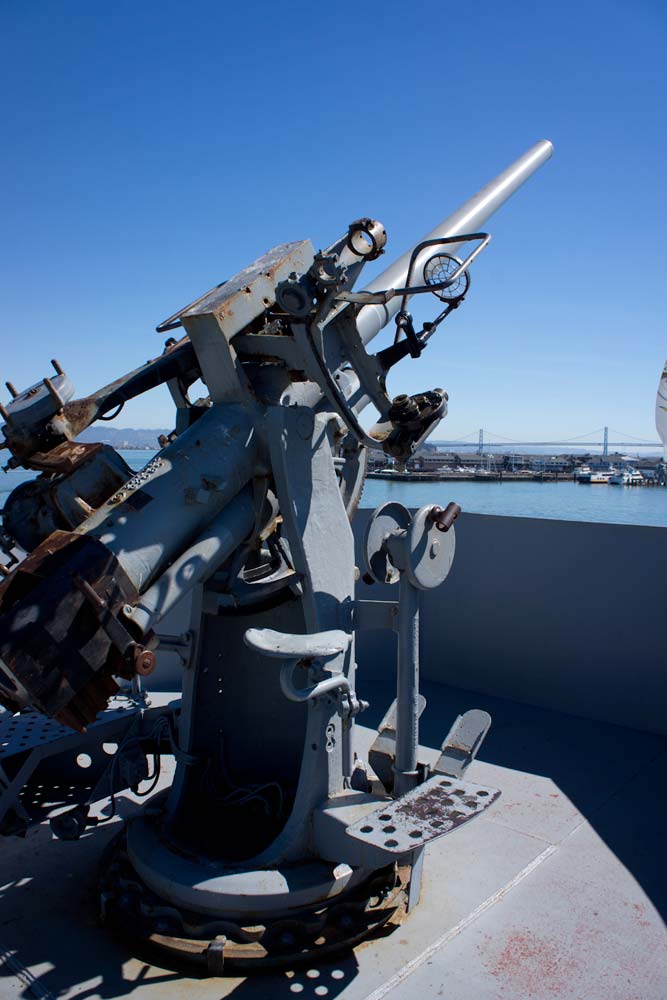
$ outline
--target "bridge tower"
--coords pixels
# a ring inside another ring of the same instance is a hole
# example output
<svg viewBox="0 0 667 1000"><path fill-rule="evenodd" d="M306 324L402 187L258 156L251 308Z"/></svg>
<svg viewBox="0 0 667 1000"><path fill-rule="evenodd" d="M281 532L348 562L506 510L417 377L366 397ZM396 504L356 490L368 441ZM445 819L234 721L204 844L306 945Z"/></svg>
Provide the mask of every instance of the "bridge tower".
<svg viewBox="0 0 667 1000"><path fill-rule="evenodd" d="M609 453L608 448L608 427L606 426L604 427L603 450L603 457L607 458Z"/></svg>
<svg viewBox="0 0 667 1000"><path fill-rule="evenodd" d="M479 429L479 439L477 452L480 456L483 454L484 446L483 433L483 429Z"/></svg>

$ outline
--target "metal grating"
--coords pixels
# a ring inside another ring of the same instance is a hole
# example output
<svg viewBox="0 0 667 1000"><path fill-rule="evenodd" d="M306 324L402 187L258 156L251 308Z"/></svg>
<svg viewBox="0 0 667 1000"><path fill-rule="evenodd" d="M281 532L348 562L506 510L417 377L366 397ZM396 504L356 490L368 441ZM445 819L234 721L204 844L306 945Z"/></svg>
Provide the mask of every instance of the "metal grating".
<svg viewBox="0 0 667 1000"><path fill-rule="evenodd" d="M0 759L35 749L40 746L70 737L80 737L80 734L50 718L27 708L16 715L4 710L0 711ZM89 730L122 714L138 711L134 703L114 699L108 709L90 726Z"/></svg>
<svg viewBox="0 0 667 1000"><path fill-rule="evenodd" d="M38 746L72 734L72 730L49 718L28 710L14 715L9 712L3 712L0 716L0 758L31 750Z"/></svg>

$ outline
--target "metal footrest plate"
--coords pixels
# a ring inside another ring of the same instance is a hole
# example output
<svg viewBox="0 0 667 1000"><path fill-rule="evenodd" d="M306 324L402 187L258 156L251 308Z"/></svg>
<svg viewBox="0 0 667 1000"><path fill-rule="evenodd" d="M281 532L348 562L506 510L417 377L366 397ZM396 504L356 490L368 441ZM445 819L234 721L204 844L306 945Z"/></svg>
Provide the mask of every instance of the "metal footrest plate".
<svg viewBox="0 0 667 1000"><path fill-rule="evenodd" d="M479 814L500 796L499 790L463 780L436 775L401 797L376 810L347 828L346 833L354 838L394 854L400 855L419 847L451 831Z"/></svg>
<svg viewBox="0 0 667 1000"><path fill-rule="evenodd" d="M441 754L433 769L437 773L449 776L461 776L474 759L491 725L491 717L487 712L477 709L472 709L457 718L441 747Z"/></svg>

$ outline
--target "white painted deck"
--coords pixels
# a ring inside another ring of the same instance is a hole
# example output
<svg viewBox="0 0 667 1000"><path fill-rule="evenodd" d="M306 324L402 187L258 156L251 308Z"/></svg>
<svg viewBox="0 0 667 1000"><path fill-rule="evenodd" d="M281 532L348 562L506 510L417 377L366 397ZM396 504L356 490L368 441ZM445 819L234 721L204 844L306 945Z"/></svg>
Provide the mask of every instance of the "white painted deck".
<svg viewBox="0 0 667 1000"><path fill-rule="evenodd" d="M467 773L472 780L502 788L502 798L483 815L428 847L421 904L403 925L388 937L362 946L330 963L254 978L193 979L135 957L96 922L95 870L104 844L118 829L116 821L93 831L77 844L52 841L47 827L33 829L24 841L12 837L0 842L0 997L49 997L110 1000L181 1000L257 1000L324 997L363 1000L442 997L448 1000L636 1000L667 999L667 932L662 917L667 911L665 775L667 771L667 738L430 684L425 687L429 702L422 725L425 758L431 756L455 713L472 706L490 709L495 724L477 760ZM380 690L372 693L369 725L377 724L391 695ZM359 726L359 744L369 745L373 731ZM120 805L124 815L137 806L127 798Z"/></svg>

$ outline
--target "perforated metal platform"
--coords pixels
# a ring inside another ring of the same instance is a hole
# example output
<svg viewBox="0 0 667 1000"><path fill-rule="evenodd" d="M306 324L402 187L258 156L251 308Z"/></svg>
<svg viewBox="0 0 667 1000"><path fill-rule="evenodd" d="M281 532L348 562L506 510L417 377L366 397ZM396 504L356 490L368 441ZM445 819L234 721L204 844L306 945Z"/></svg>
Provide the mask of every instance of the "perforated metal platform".
<svg viewBox="0 0 667 1000"><path fill-rule="evenodd" d="M493 803L501 795L499 790L456 778L438 775L433 777L399 799L385 805L366 816L361 820L347 828L347 834L366 843L382 847L398 855L411 851L440 837L476 817Z"/></svg>
<svg viewBox="0 0 667 1000"><path fill-rule="evenodd" d="M61 740L68 739L75 741L80 738L72 729L34 711L27 709L16 715L0 709L0 764L4 758ZM112 699L109 709L105 712L103 717L89 727L91 729L111 719L137 711L137 706L124 699Z"/></svg>
<svg viewBox="0 0 667 1000"><path fill-rule="evenodd" d="M14 714L0 709L0 833L22 834L29 825L45 820L67 807L86 803L124 735L147 703L123 695L113 698L108 709L91 725L83 736L69 728L30 709ZM100 744L100 729L109 742ZM157 704L165 699L158 694Z"/></svg>

